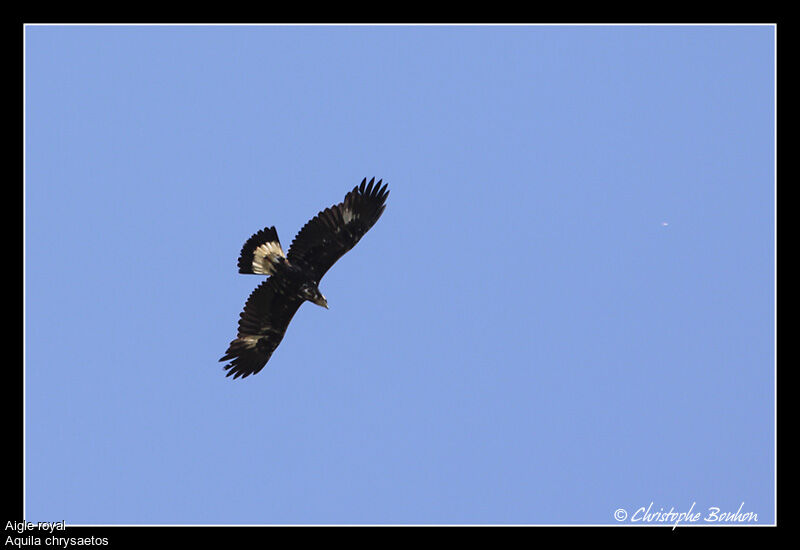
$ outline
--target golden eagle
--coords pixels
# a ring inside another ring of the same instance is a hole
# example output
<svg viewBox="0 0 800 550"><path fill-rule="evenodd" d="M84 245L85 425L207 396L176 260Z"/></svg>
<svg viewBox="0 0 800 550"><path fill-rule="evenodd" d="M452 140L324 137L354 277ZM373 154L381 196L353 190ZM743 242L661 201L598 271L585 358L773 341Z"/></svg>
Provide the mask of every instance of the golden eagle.
<svg viewBox="0 0 800 550"><path fill-rule="evenodd" d="M275 227L268 227L257 232L243 245L238 262L239 273L270 276L250 294L240 316L237 338L232 341L221 361L231 361L224 368L236 378L258 373L265 365L281 341L292 318L305 300L327 308L327 301L318 288L319 281L335 262L354 246L377 221L385 209L385 200L390 192L380 179L376 185L374 178L367 183L366 178L346 195L343 201L322 211L305 225L295 237L287 253L283 253Z"/></svg>

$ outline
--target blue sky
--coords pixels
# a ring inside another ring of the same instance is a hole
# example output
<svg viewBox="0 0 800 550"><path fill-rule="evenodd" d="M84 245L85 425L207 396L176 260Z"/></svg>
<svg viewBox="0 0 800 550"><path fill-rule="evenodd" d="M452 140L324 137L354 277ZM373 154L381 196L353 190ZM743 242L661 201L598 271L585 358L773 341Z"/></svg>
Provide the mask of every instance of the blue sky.
<svg viewBox="0 0 800 550"><path fill-rule="evenodd" d="M708 27L435 27L86 27L30 26L26 28L25 346L26 360L26 520L91 524L458 523L615 524L615 509L662 508L756 512L760 523L774 522L774 28L770 26ZM368 176L389 182L388 207L376 226L321 281L331 310L303 304L265 370L244 380L227 379L218 360L233 337L244 301L262 278L237 274L236 259L246 238L272 224L286 247L303 224Z"/></svg>

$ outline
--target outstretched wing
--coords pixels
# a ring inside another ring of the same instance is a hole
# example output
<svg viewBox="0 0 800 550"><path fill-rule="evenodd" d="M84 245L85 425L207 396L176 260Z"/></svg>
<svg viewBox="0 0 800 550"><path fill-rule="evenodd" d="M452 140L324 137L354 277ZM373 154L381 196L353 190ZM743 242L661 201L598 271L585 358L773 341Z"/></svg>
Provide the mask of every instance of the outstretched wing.
<svg viewBox="0 0 800 550"><path fill-rule="evenodd" d="M238 333L238 337L231 342L226 353L219 361L231 361L224 368L228 371L227 376L244 377L258 373L265 365L281 341L292 318L303 301L292 292L287 292L283 278L276 274L260 284L250 295L240 316Z"/></svg>
<svg viewBox="0 0 800 550"><path fill-rule="evenodd" d="M368 184L366 178L346 195L343 202L325 209L307 223L296 236L289 249L287 256L290 263L298 265L312 274L318 283L323 276L338 259L355 246L364 235L377 221L385 209L385 201L389 193L387 184L381 187L382 179L376 185L374 177Z"/></svg>

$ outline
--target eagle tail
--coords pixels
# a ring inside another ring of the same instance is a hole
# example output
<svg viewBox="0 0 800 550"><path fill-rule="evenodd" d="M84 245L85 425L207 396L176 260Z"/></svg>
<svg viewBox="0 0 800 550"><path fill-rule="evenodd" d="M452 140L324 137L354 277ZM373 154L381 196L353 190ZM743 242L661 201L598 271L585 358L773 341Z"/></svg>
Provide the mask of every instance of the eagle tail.
<svg viewBox="0 0 800 550"><path fill-rule="evenodd" d="M276 267L286 256L281 246L275 227L269 227L261 230L249 238L242 248L238 262L239 273L248 274L271 275L275 273Z"/></svg>

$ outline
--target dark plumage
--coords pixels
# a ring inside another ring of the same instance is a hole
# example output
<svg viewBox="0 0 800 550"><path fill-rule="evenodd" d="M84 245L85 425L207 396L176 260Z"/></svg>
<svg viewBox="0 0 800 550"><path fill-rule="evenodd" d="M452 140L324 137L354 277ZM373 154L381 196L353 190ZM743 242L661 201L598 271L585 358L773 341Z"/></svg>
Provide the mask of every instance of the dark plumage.
<svg viewBox="0 0 800 550"><path fill-rule="evenodd" d="M253 235L243 246L238 262L239 273L269 275L250 295L240 316L237 338L232 341L221 361L231 361L224 368L236 378L258 373L265 365L281 341L292 318L302 303L307 300L327 308L327 301L318 288L320 280L335 262L354 246L377 221L385 209L385 201L389 193L386 184L365 179L346 195L343 202L325 209L307 223L299 232L291 244L288 253L284 254L274 227L265 228Z"/></svg>

